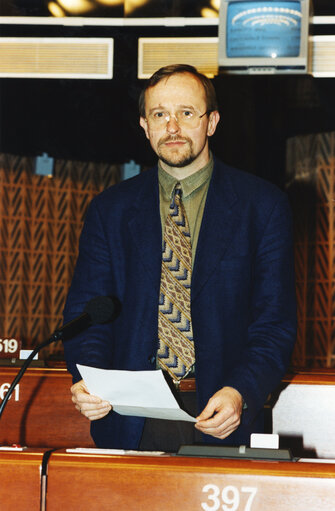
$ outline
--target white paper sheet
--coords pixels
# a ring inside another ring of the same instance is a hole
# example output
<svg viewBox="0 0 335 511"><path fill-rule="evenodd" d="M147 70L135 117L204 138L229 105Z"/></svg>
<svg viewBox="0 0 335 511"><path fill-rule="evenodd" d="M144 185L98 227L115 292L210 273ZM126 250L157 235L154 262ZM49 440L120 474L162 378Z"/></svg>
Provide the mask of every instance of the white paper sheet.
<svg viewBox="0 0 335 511"><path fill-rule="evenodd" d="M87 366L76 365L90 393L110 402L115 412L125 415L138 416L171 420L178 420L196 422L196 419L180 408L169 387L165 380L161 370L147 371L132 371L99 369Z"/></svg>

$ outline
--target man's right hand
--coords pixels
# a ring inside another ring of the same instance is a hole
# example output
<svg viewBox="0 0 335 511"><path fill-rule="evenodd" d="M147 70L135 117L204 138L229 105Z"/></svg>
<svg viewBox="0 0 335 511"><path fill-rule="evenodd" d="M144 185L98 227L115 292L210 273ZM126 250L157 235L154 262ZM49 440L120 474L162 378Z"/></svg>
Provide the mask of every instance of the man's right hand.
<svg viewBox="0 0 335 511"><path fill-rule="evenodd" d="M105 401L98 397L90 394L83 380L80 381L71 386L72 400L75 405L76 409L91 421L103 418L105 416L112 410L112 407L108 401Z"/></svg>

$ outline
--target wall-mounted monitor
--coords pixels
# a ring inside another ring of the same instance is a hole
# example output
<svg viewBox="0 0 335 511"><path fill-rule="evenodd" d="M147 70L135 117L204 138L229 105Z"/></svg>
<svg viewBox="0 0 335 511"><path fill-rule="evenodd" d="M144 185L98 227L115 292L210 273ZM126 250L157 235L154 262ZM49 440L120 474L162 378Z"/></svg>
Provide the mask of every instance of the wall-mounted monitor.
<svg viewBox="0 0 335 511"><path fill-rule="evenodd" d="M295 73L306 73L308 62L308 40L311 0L221 0L219 23L219 46L218 51L219 67L221 72L246 74Z"/></svg>

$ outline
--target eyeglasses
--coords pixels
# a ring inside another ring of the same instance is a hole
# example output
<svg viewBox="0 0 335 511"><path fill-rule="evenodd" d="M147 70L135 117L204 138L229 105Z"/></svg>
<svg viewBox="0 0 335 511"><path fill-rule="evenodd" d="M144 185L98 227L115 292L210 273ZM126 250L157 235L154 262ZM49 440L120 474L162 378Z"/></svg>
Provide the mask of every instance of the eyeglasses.
<svg viewBox="0 0 335 511"><path fill-rule="evenodd" d="M200 119L210 112L207 111L201 115L199 115L191 109L178 109L174 114L170 114L170 112L166 111L157 110L149 114L147 121L149 124L151 129L155 130L165 128L166 124L171 120L172 116L178 124L180 128L188 128L193 129L197 128L200 124Z"/></svg>

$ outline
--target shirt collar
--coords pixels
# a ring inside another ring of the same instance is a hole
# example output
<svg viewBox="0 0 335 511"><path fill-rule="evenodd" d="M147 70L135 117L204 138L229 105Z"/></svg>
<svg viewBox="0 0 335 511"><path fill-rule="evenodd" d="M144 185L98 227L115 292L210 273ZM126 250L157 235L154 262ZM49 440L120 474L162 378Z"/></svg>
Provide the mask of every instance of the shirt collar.
<svg viewBox="0 0 335 511"><path fill-rule="evenodd" d="M185 198L189 196L198 189L206 183L210 178L212 174L214 162L213 161L212 153L210 153L210 158L207 164L196 172L192 174L184 179L180 181L166 172L161 166L158 162L158 177L161 188L163 195L166 200L170 200L172 196L173 191L177 182L180 182L181 184L183 196Z"/></svg>

